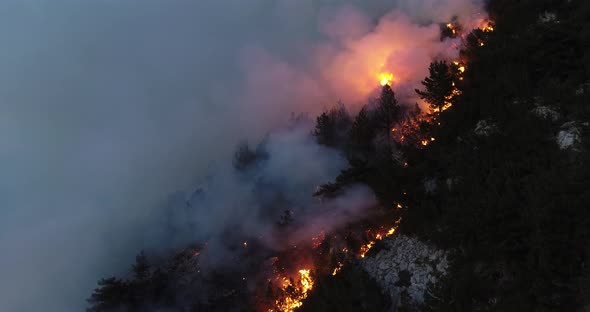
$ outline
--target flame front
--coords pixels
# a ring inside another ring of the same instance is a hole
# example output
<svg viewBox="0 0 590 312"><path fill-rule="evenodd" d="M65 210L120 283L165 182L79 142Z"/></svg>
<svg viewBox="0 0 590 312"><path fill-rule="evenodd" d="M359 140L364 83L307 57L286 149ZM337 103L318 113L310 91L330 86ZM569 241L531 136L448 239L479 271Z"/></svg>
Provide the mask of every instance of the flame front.
<svg viewBox="0 0 590 312"><path fill-rule="evenodd" d="M390 84L393 80L393 74L389 73L381 73L379 76L381 86L390 85Z"/></svg>
<svg viewBox="0 0 590 312"><path fill-rule="evenodd" d="M376 242L381 240L385 237L388 237L394 234L401 221L401 218L398 218L395 222L393 227L392 227L388 229L383 229L383 228L377 233L375 233L371 235L372 234L367 232L368 236L372 236L372 240L371 238L368 243L362 246L361 247L359 254L360 258L365 258L366 255L369 250L374 246ZM397 203L396 207L400 205L398 204Z"/></svg>
<svg viewBox="0 0 590 312"><path fill-rule="evenodd" d="M307 298L308 292L313 289L314 281L311 275L311 269L302 269L298 271L299 276L298 276L297 281L287 277L282 277L282 289L286 295L276 300L274 308L269 309L269 312L279 311L284 312L292 312L303 305L303 301Z"/></svg>

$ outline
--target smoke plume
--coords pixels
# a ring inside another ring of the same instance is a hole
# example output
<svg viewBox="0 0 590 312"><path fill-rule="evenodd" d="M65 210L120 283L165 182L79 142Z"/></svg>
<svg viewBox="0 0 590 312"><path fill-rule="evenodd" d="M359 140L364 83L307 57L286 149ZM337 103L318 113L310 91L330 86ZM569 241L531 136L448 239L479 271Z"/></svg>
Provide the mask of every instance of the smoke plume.
<svg viewBox="0 0 590 312"><path fill-rule="evenodd" d="M340 155L312 142L309 125L287 127L291 112L315 115L342 99L351 112L358 110L378 85L379 71L394 73L393 87L407 103L415 100L411 91L426 74L428 64L435 58L452 56L454 40L440 41L439 26L457 15L465 26L482 18L481 2L468 0L326 1L253 0L201 1L102 1L32 0L0 2L0 37L4 43L0 53L0 162L3 168L0 191L4 207L0 211L0 311L83 311L86 299L99 278L126 272L135 254L142 249L170 248L197 239L214 240L220 229L239 221L244 231L264 232L260 210L265 199L252 199L252 190L265 181L279 189L289 203L298 203L291 209L310 225L302 227L301 238L315 231L313 220L333 220L334 226L358 215L372 200L372 194L361 186L333 202L321 203L310 197L314 187L333 178L346 164ZM268 157L259 163L261 177L241 176L231 166L234 149L243 140L253 143L264 141ZM167 209L188 204L198 213L169 213Z"/></svg>

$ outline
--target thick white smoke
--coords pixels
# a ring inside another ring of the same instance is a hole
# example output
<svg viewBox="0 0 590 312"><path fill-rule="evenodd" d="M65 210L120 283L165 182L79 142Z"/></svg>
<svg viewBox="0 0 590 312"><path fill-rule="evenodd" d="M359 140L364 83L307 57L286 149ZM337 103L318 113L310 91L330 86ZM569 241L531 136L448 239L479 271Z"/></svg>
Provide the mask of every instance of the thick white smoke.
<svg viewBox="0 0 590 312"><path fill-rule="evenodd" d="M3 205L0 211L0 311L80 311L98 278L126 271L138 250L172 241L153 227L161 224L159 208L166 195L178 190L192 190L204 175L230 163L236 143L244 139L255 142L287 121L291 112L307 112L312 116L342 99L354 111L376 87L376 65L394 73L400 81L394 88L409 98L414 83L424 77L430 59L448 53L449 42L438 42L438 24L458 14L465 24L478 17L482 5L471 0L323 1L260 0L138 1L9 0L0 2L0 134L2 174L0 190ZM297 182L297 176L322 171L323 175L306 183L316 183L332 176L343 164L333 167L321 159L339 160L328 152L306 151L309 161L298 165L300 172L289 173ZM221 223L225 207L218 207L205 224ZM277 149L277 160L288 162L297 150ZM269 176L288 164L267 167ZM313 145L291 142L290 146L314 149ZM248 213L237 208L236 215Z"/></svg>

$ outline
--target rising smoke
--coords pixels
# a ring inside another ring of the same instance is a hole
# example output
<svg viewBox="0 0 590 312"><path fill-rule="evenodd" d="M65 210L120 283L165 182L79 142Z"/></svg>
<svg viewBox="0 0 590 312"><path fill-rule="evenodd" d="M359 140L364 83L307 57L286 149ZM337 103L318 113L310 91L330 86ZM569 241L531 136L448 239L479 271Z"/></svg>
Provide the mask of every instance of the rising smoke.
<svg viewBox="0 0 590 312"><path fill-rule="evenodd" d="M354 113L375 90L377 72L384 69L395 74L394 90L411 103L413 86L426 75L430 60L454 53L452 41L440 42L438 25L458 15L465 26L481 17L481 3L468 0L328 1L135 1L100 1L32 0L0 2L0 69L0 131L2 175L0 193L4 205L0 212L0 311L78 311L84 308L85 300L99 277L125 272L138 249L163 247L205 237L211 239L224 226L242 219L245 232L261 225L255 205L239 205L251 199L253 183L243 183L230 166L235 146L239 141L260 142L268 133L268 158L262 166L262 175L285 193L307 219L317 217L308 211L317 204L309 196L317 184L329 181L346 165L340 155L314 144L307 135L308 127L284 130L291 112L315 115L342 99ZM198 215L167 217L168 226L176 231L162 230L162 207L183 205L201 185L210 191L199 200ZM352 218L372 196L361 188L349 194L351 200L325 204L320 211L331 216L343 206ZM187 190L168 201L165 196L178 190ZM189 232L184 222L197 229Z"/></svg>

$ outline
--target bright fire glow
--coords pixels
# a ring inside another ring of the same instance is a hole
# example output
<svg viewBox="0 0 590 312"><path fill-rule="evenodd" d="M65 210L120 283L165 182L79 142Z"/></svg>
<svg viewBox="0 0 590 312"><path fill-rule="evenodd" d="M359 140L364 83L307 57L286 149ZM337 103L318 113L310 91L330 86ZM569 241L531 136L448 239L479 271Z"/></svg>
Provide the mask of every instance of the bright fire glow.
<svg viewBox="0 0 590 312"><path fill-rule="evenodd" d="M302 269L298 271L299 276L297 281L294 281L286 277L283 277L282 282L282 289L287 295L276 301L276 309L270 309L269 312L279 311L284 312L292 312L296 309L302 306L304 300L307 296L309 291L313 289L314 282L311 276L311 269Z"/></svg>
<svg viewBox="0 0 590 312"><path fill-rule="evenodd" d="M483 26L483 27L480 28L485 32L492 32L494 31L494 27L488 22L488 24Z"/></svg>
<svg viewBox="0 0 590 312"><path fill-rule="evenodd" d="M399 219L395 221L394 226L386 230L382 230L378 233L374 234L373 239L372 239L365 245L361 246L360 252L359 254L361 258L365 258L366 255L369 250L374 246L376 242L381 240L385 237L388 237L394 234L401 221L401 217Z"/></svg>
<svg viewBox="0 0 590 312"><path fill-rule="evenodd" d="M452 23L449 23L445 26L452 31L453 35L456 35L457 33L457 31Z"/></svg>
<svg viewBox="0 0 590 312"><path fill-rule="evenodd" d="M381 73L379 76L381 86L390 85L390 84L393 80L393 74L389 73Z"/></svg>

